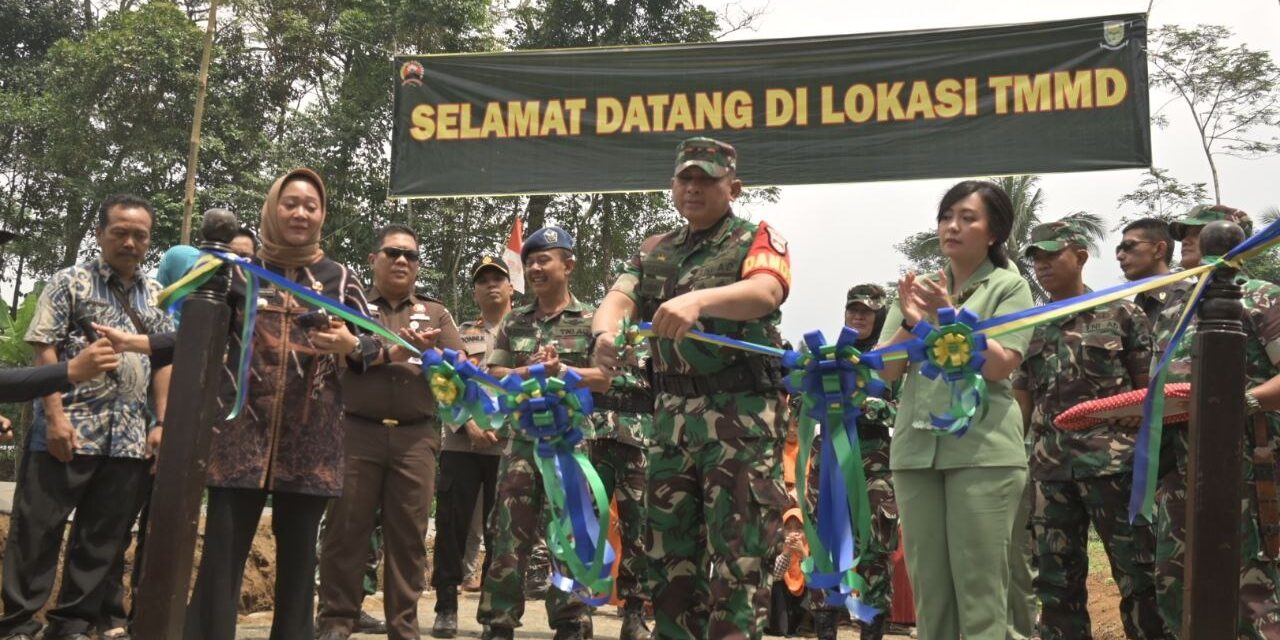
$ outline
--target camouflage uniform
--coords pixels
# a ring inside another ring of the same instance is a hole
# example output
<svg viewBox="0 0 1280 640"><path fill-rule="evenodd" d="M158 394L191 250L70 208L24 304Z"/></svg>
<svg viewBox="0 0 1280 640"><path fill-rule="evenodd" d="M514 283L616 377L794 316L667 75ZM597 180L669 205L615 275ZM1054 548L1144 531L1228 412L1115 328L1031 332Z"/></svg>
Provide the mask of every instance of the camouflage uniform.
<svg viewBox="0 0 1280 640"><path fill-rule="evenodd" d="M774 553L786 500L780 473L784 410L778 364L742 351L690 340L651 340L657 402L649 461L648 514L648 583L654 606L658 638L761 637L770 593L765 559ZM690 291L729 285L753 273L746 266L753 244L769 243L780 260L786 258L786 244L764 225L746 221L729 212L709 229L697 233L689 226L646 240L613 287L636 303L640 319L648 320L663 302ZM741 322L703 316L694 328L759 343L779 345L777 310L757 320Z"/></svg>
<svg viewBox="0 0 1280 640"><path fill-rule="evenodd" d="M639 366L629 367L613 379L611 387L607 393L596 396L597 415L602 414L595 437L588 445L591 460L602 480L607 494L616 499L621 534L620 565L616 582L618 598L635 607L646 599L643 582L645 574L645 496L648 466L647 462L648 434L652 428L653 395L643 374L648 358L648 345L638 345L635 351Z"/></svg>
<svg viewBox="0 0 1280 640"><path fill-rule="evenodd" d="M1104 543L1121 596L1121 616L1128 638L1164 638L1168 635L1156 606L1153 579L1154 536L1149 526L1129 524L1128 509L1136 431L1107 423L1082 431L1062 431L1052 424L1057 415L1079 403L1145 387L1153 340L1145 313L1134 303L1122 299L1037 326L1021 365L1014 375L1013 388L1029 393L1032 402L1029 472L1034 488L1031 520L1038 570L1033 586L1042 606L1038 630L1044 640L1092 637L1087 602L1088 530L1091 523ZM1072 224L1057 222L1036 227L1027 253L1088 246L1084 234Z"/></svg>
<svg viewBox="0 0 1280 640"><path fill-rule="evenodd" d="M524 610L524 579L533 545L544 537L546 519L543 508L546 498L535 460L537 443L528 436L513 429L511 441L500 463L497 502L488 522L493 558L484 581L477 616L479 623L509 628L519 627ZM546 345L554 346L563 365L587 368L594 308L575 299L563 311L553 317L539 318L536 303L515 308L505 317L488 362L490 366L516 368L528 365L534 354ZM547 620L553 627L578 621L590 613L584 603L557 589L546 589Z"/></svg>
<svg viewBox="0 0 1280 640"><path fill-rule="evenodd" d="M1186 521L1186 485L1189 444L1186 423L1164 425L1161 457L1170 468L1160 479L1156 495L1156 579L1157 601L1167 626L1178 633L1182 620L1183 587ZM1274 562L1261 558L1256 486L1253 481L1252 430L1247 428L1241 445L1243 486L1240 530L1241 540L1240 599L1238 636L1242 638L1280 638L1280 574ZM1264 281L1246 280L1243 285L1244 329L1247 336L1245 352L1246 387L1252 389L1280 373L1280 287ZM1190 382L1195 324L1194 318L1183 339L1170 357L1166 382ZM1167 349L1184 304L1174 300L1162 310L1156 329L1157 355ZM1180 241L1186 225L1202 225L1217 219L1230 219L1229 213L1196 206L1187 217L1170 227ZM1280 429L1280 417L1274 412L1267 412L1272 449ZM1242 226L1249 232L1246 217Z"/></svg>

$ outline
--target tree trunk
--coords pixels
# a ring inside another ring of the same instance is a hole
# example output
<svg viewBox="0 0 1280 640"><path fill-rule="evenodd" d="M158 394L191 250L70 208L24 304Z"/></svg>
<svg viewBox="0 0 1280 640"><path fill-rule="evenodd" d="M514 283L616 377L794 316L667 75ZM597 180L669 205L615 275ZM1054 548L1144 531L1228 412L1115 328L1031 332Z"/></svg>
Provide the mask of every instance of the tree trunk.
<svg viewBox="0 0 1280 640"><path fill-rule="evenodd" d="M16 319L18 308L20 301L20 291L22 284L24 264L25 264L26 253L25 250L20 252L17 272L15 277L12 301L10 307L10 313L11 319Z"/></svg>
<svg viewBox="0 0 1280 640"><path fill-rule="evenodd" d="M1222 201L1220 187L1219 175L1213 155L1206 147L1205 151L1206 157L1208 161L1212 176L1214 193L1215 200L1215 204L1221 204Z"/></svg>
<svg viewBox="0 0 1280 640"><path fill-rule="evenodd" d="M536 195L530 197L526 206L525 229L526 236L530 233L545 226L546 222L546 211L551 202L552 197L548 195Z"/></svg>

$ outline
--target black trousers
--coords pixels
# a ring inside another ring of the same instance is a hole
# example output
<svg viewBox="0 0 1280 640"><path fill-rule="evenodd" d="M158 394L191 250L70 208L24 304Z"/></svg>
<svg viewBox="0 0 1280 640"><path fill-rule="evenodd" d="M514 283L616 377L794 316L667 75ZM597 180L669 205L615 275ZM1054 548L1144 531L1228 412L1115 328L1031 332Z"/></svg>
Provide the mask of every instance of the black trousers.
<svg viewBox="0 0 1280 640"><path fill-rule="evenodd" d="M498 469L501 456L454 451L443 451L440 456L436 500L436 534L431 585L437 592L436 612L457 612L457 589L463 580L463 562L468 534L477 498L483 499L483 517L486 524L495 503ZM483 536L486 552L481 572L482 582L487 573L492 555L489 530L486 525Z"/></svg>
<svg viewBox="0 0 1280 640"><path fill-rule="evenodd" d="M274 640L296 640L314 637L314 603L317 537L319 521L328 501L327 497L249 489L232 489L209 487L204 545L196 583L188 609L184 632L185 640L234 640L244 569L267 496L272 498L272 529L276 544L276 581L274 589L274 615L269 639Z"/></svg>
<svg viewBox="0 0 1280 640"><path fill-rule="evenodd" d="M142 484L140 494L141 510L137 518L136 546L134 556L134 562L130 574L130 584L129 593L132 597L131 604L127 609L125 603L124 570L129 541L128 537L121 546L116 560L103 584L103 609L97 625L99 632L119 628L129 628L137 612L137 597L149 516L149 504L153 486L154 475L149 475Z"/></svg>
<svg viewBox="0 0 1280 640"><path fill-rule="evenodd" d="M3 576L0 592L5 614L0 620L0 637L20 633L35 635L42 626L34 617L51 595L68 516L75 511L63 567L63 578L54 608L48 611L46 637L90 632L101 616L105 582L123 545L127 545L129 530L139 509L141 486L148 480L149 462L138 459L77 455L68 463L60 462L45 452L28 452L22 465L3 561Z"/></svg>

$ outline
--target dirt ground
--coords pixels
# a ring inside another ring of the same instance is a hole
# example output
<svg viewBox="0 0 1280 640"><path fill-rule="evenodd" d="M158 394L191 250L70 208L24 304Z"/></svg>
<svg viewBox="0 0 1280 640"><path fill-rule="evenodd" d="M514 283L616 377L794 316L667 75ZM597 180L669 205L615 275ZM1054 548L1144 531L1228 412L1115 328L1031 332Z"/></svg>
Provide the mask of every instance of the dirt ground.
<svg viewBox="0 0 1280 640"><path fill-rule="evenodd" d="M274 573L275 543L270 531L270 520L265 516L261 522L246 565L240 606L242 615L240 638L250 639L265 638L269 629ZM1088 586L1090 597L1089 608L1095 640L1123 640L1124 634L1119 612L1119 594L1110 574L1105 555L1095 540L1090 546L1091 570ZM463 596L460 620L460 637L479 637L479 628L474 619L474 608L478 599L472 593ZM523 637L550 638L552 633L537 621L542 618L540 603L530 602ZM619 622L611 607L604 607L600 613L596 625L596 638L616 637ZM420 603L420 623L425 631L429 629L433 619L434 594L427 593ZM9 517L0 513L0 558L2 558L9 527ZM378 597L366 599L366 610L381 617L382 604ZM855 638L859 635L853 628L841 628L840 638ZM133 552L131 547L127 554L126 582L132 567ZM901 639L907 636L886 636Z"/></svg>

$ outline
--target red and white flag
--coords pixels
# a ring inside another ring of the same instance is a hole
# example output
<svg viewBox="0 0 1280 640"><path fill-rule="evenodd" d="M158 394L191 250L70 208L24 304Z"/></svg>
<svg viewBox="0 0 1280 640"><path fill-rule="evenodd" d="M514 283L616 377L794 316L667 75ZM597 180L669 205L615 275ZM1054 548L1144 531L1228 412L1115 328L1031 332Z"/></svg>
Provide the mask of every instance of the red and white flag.
<svg viewBox="0 0 1280 640"><path fill-rule="evenodd" d="M510 280L516 292L524 293L525 287L521 250L523 243L522 222L518 213L515 217L511 233L503 252L502 258L508 269Z"/></svg>

